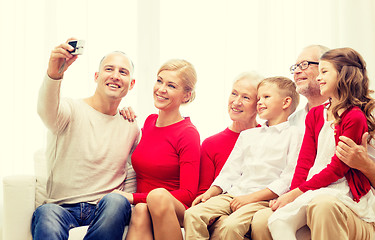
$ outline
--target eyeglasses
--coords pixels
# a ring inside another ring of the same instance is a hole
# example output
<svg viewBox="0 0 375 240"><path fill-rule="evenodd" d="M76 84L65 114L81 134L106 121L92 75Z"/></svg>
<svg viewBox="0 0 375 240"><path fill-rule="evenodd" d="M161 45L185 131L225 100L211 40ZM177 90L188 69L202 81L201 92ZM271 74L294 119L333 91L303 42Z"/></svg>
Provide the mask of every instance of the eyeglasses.
<svg viewBox="0 0 375 240"><path fill-rule="evenodd" d="M298 64L295 64L290 67L290 70L291 74L295 74L294 73L298 66L301 70L304 70L308 68L310 64L317 64L318 66L319 62L308 61L304 61Z"/></svg>

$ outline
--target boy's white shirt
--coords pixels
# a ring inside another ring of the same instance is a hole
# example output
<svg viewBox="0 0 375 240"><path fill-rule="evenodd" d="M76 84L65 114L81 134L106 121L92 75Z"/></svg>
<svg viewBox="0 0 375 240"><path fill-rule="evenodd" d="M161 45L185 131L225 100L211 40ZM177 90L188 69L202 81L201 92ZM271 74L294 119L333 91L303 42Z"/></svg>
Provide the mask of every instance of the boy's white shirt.
<svg viewBox="0 0 375 240"><path fill-rule="evenodd" d="M289 122L284 122L277 125L269 127L265 125L258 128L254 128L242 131L227 161L219 174L212 184L212 186L219 186L223 191L223 193L228 193L234 196L239 196L253 193L260 190L267 188L278 195L288 192L294 172L302 140L302 135L296 126L290 126Z"/></svg>

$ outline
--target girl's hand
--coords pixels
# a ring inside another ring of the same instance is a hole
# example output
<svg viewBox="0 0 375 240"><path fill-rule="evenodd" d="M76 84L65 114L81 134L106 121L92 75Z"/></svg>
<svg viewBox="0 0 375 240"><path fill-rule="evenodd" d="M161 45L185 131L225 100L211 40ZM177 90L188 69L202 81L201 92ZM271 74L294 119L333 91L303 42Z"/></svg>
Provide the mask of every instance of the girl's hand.
<svg viewBox="0 0 375 240"><path fill-rule="evenodd" d="M120 115L121 115L125 118L124 119L129 121L130 122L134 122L136 117L137 117L135 113L131 107L124 107L123 109L119 111Z"/></svg>
<svg viewBox="0 0 375 240"><path fill-rule="evenodd" d="M269 205L272 210L275 211L279 208L280 208L295 200L298 196L302 195L304 193L298 188L297 188L282 195L278 198L270 201Z"/></svg>
<svg viewBox="0 0 375 240"><path fill-rule="evenodd" d="M278 199L277 197L276 199L270 200L269 202L269 206L272 210L272 208Z"/></svg>

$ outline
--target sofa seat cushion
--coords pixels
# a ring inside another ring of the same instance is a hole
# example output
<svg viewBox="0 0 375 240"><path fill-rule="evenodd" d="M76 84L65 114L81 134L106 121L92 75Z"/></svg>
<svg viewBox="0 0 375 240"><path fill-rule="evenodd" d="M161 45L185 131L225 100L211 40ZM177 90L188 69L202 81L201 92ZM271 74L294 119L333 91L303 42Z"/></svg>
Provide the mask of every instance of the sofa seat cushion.
<svg viewBox="0 0 375 240"><path fill-rule="evenodd" d="M69 236L68 240L82 240L84 237L87 231L88 227L89 226L83 226L79 227L73 228L69 231Z"/></svg>

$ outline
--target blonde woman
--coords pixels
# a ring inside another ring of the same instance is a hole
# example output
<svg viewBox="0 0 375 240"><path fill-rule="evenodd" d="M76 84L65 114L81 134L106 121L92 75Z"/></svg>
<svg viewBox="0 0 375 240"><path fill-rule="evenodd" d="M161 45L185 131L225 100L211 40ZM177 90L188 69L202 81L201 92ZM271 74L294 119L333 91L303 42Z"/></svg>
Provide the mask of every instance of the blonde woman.
<svg viewBox="0 0 375 240"><path fill-rule="evenodd" d="M188 117L182 117L180 110L181 105L193 101L195 94L194 89L196 82L196 73L193 65L184 60L174 59L162 65L157 74L157 80L153 89L154 105L159 110L159 114L151 114L145 121L142 131L142 137L132 156L132 163L137 176L137 192L133 194L123 193L134 206L127 239L131 240L136 239L183 239L180 228L183 223L184 212L190 206L197 193L199 178L200 154L200 138L197 130Z"/></svg>

